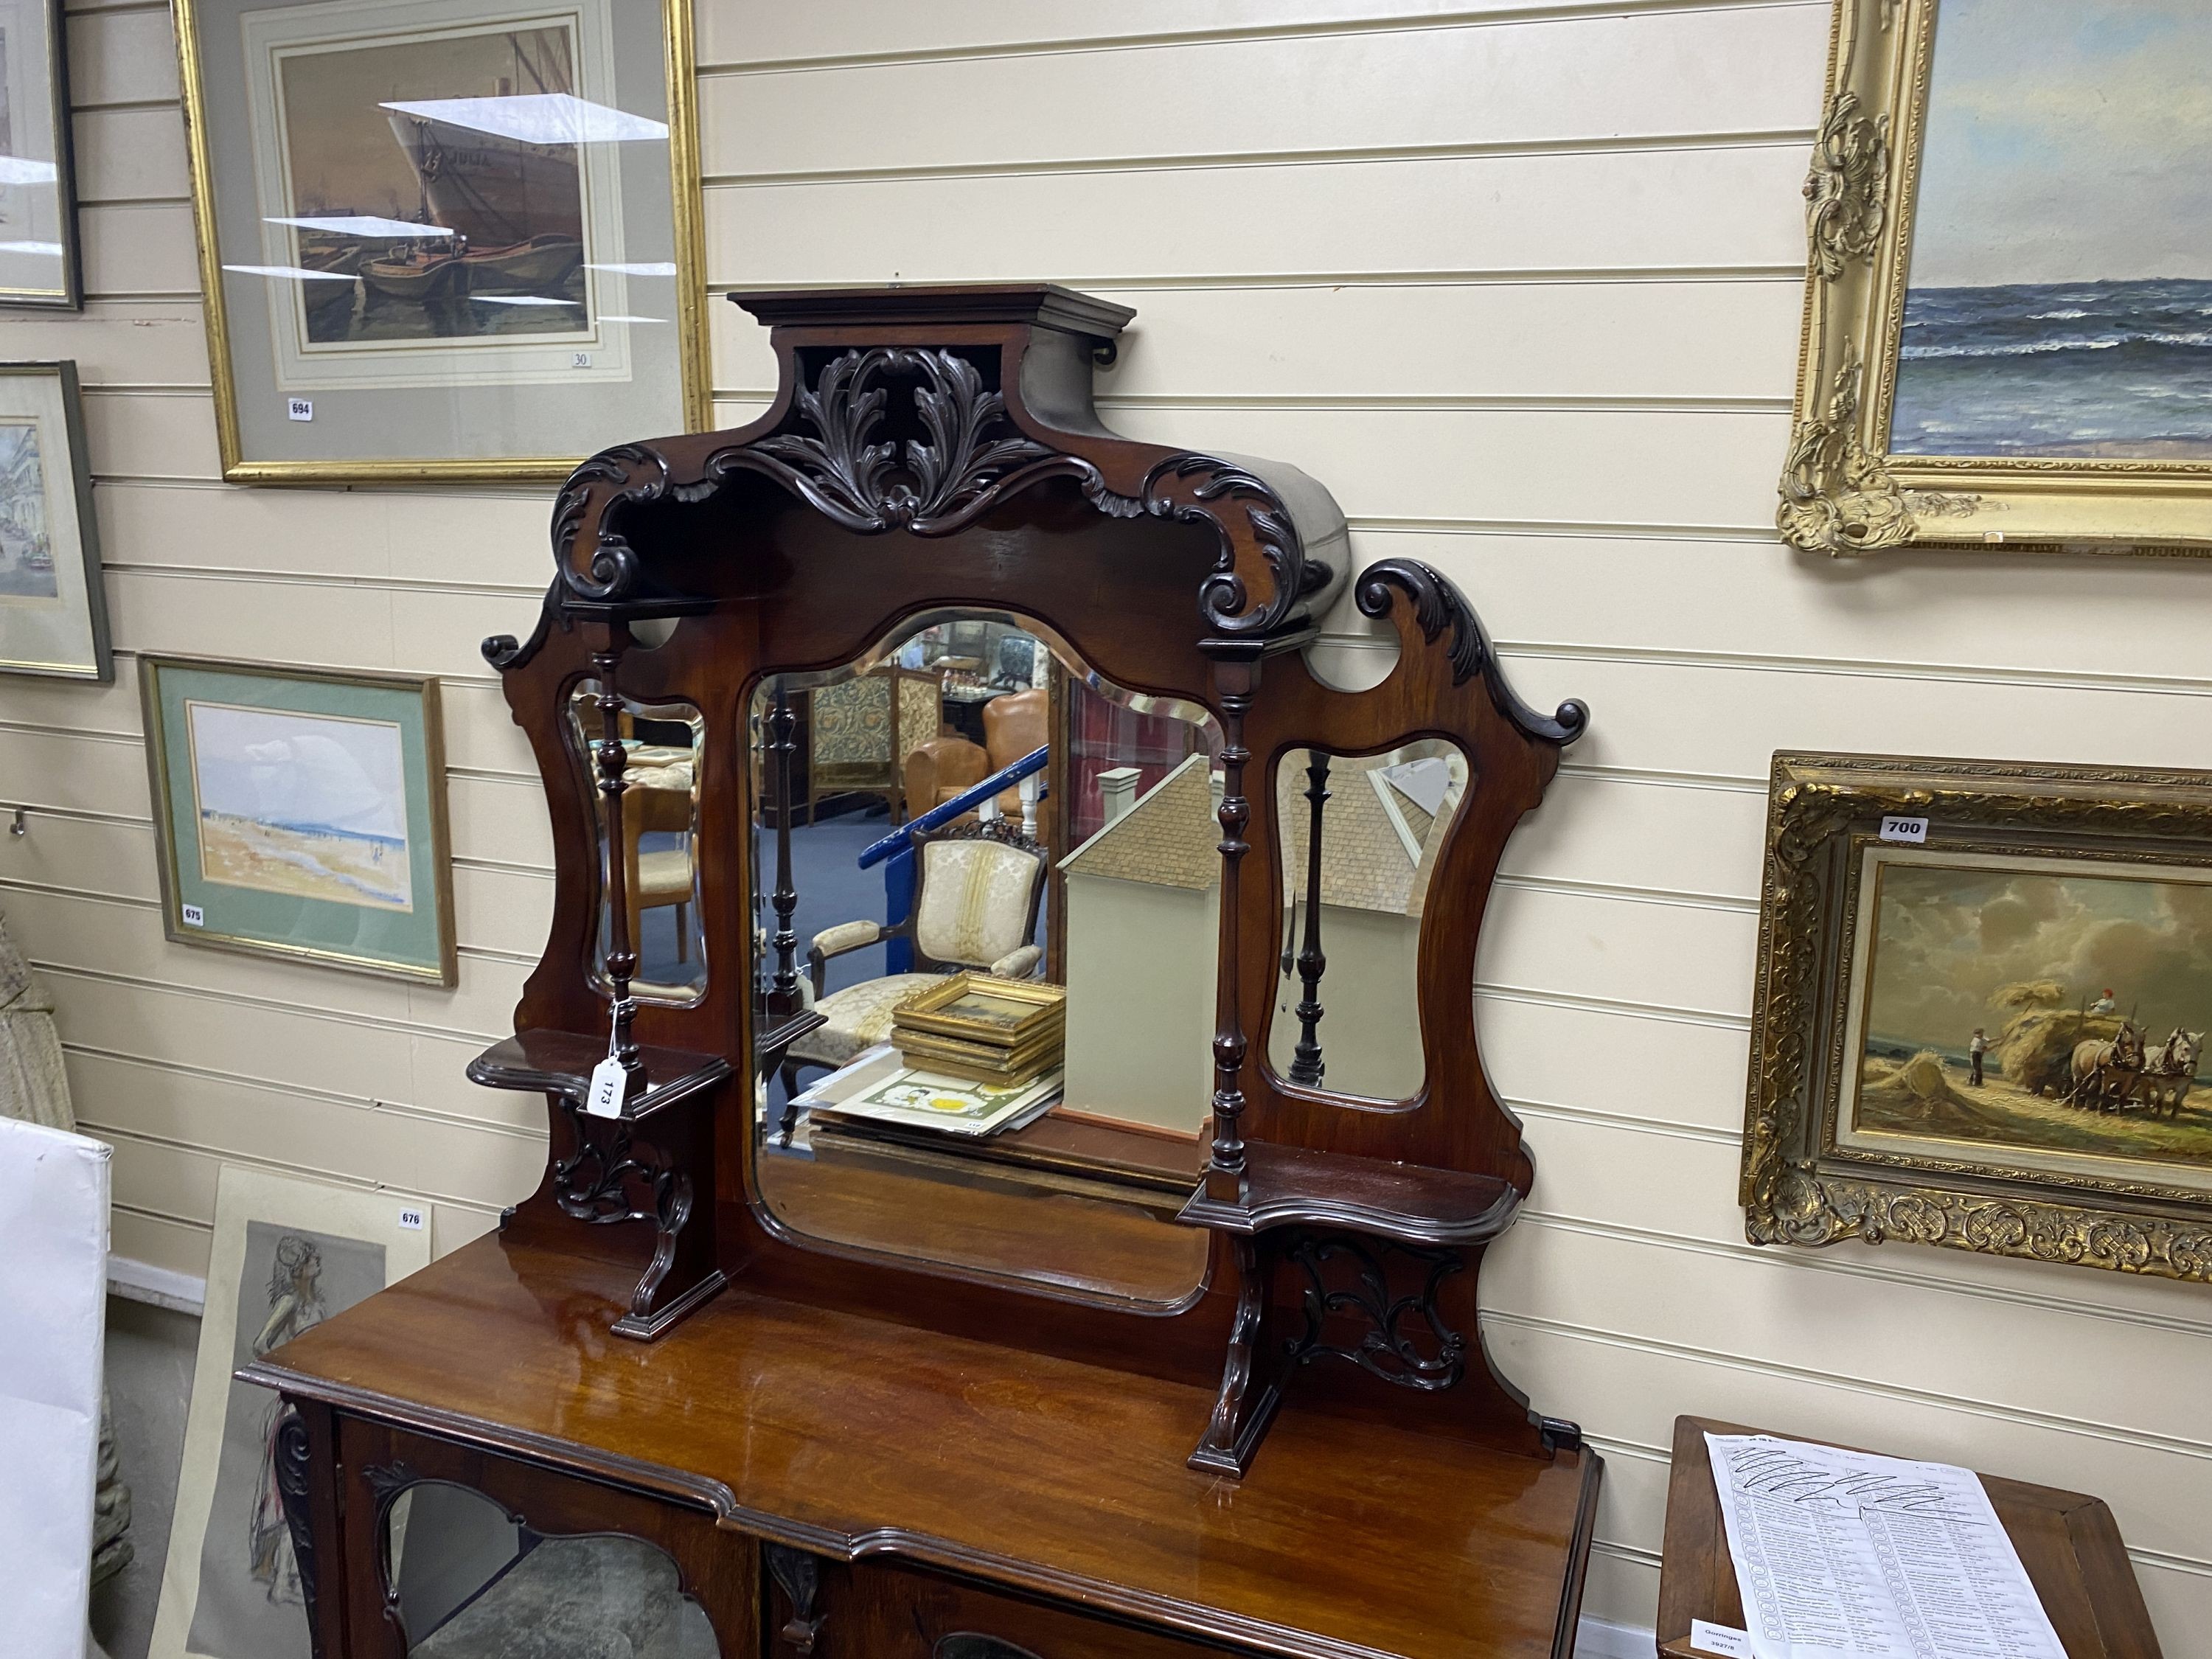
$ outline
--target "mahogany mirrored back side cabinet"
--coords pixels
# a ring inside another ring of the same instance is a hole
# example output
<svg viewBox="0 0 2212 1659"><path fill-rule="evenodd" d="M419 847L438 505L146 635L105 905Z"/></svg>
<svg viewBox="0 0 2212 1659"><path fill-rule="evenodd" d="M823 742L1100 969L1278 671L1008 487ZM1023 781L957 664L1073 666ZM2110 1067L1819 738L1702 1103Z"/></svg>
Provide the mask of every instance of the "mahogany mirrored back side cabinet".
<svg viewBox="0 0 2212 1659"><path fill-rule="evenodd" d="M503 1040L470 1066L476 1082L547 1102L551 1146L543 1184L486 1236L245 1368L281 1395L274 1469L319 1659L634 1654L665 1659L1098 1659L1201 1654L1563 1658L1571 1652L1601 1468L1572 1423L1546 1417L1491 1365L1478 1324L1478 1267L1531 1189L1534 1165L1479 1056L1472 990L1477 939L1502 848L1588 718L1516 698L1466 598L1428 566L1390 558L1352 575L1346 520L1326 489L1291 466L1121 438L1093 413L1092 380L1132 312L1049 285L741 293L772 334L780 389L750 426L618 446L580 466L555 504L555 577L530 635L484 644L541 771L558 869L550 939ZM1311 652L1325 615L1391 666L1365 690L1332 684Z"/></svg>

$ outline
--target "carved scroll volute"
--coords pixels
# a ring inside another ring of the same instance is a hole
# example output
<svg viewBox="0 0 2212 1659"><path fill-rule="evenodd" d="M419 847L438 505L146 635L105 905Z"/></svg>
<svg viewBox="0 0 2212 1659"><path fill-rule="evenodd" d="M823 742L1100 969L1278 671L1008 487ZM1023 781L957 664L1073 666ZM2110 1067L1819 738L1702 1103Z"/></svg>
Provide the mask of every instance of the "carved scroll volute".
<svg viewBox="0 0 2212 1659"><path fill-rule="evenodd" d="M1273 488L1253 471L1233 461L1193 452L1171 456L1152 468L1140 494L1145 510L1154 516L1212 525L1219 538L1215 569L1201 588L1200 606L1208 626L1226 641L1261 638L1284 629L1304 603L1332 579L1328 566L1309 557L1291 513Z"/></svg>
<svg viewBox="0 0 2212 1659"><path fill-rule="evenodd" d="M1522 817L1539 805L1565 747L1586 729L1588 708L1573 700L1545 714L1523 701L1505 679L1475 611L1445 576L1417 561L1388 560L1370 567L1355 580L1354 598L1363 613L1396 629L1400 650L1396 667L1379 685L1349 697L1312 678L1296 658L1286 659L1255 709L1250 748L1272 768L1328 732L1339 752L1378 754L1421 738L1446 738L1466 754L1470 773L1462 804L1439 852L1419 933L1417 983L1425 1079L1420 1092L1395 1107L1353 1098L1275 1076L1258 1038L1261 1021L1276 1018L1273 984L1247 987L1246 1017L1255 1038L1244 1074L1249 1135L1322 1149L1496 1175L1526 1191L1534 1177L1516 1122L1498 1103L1480 1060L1474 1005L1474 961L1487 899L1505 843ZM1247 876L1246 936L1265 957L1277 951L1285 840L1276 822L1281 801L1271 776L1250 791L1258 823L1250 839L1268 862Z"/></svg>

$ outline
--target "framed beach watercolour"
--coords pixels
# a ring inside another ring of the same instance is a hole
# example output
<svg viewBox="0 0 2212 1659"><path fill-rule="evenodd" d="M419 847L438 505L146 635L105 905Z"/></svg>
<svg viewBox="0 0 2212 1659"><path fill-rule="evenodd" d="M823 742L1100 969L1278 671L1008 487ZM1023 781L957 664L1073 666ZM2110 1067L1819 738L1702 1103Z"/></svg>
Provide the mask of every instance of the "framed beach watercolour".
<svg viewBox="0 0 2212 1659"><path fill-rule="evenodd" d="M76 375L73 362L0 363L0 671L105 682L112 678L103 589Z"/></svg>
<svg viewBox="0 0 2212 1659"><path fill-rule="evenodd" d="M174 1509L149 1654L167 1659L311 1659L313 1643L306 1607L314 1583L314 1562L295 1557L278 1482L285 1403L268 1389L234 1380L233 1373L429 1263L429 1205L394 1192L345 1188L232 1164L220 1168L207 1287Z"/></svg>
<svg viewBox="0 0 2212 1659"><path fill-rule="evenodd" d="M451 986L457 977L439 691L435 679L144 655L138 661L167 935L173 939Z"/></svg>
<svg viewBox="0 0 2212 1659"><path fill-rule="evenodd" d="M1778 523L1784 540L1805 550L1846 555L1911 544L2212 553L2212 131L2203 92L2212 77L2212 10L2200 0L1838 0L1826 106L1807 186L1810 246L1803 355Z"/></svg>
<svg viewBox="0 0 2212 1659"><path fill-rule="evenodd" d="M708 419L690 0L176 0L195 210L223 471L231 481L561 478L583 457L640 433L692 430Z"/></svg>
<svg viewBox="0 0 2212 1659"><path fill-rule="evenodd" d="M1753 1243L1809 1245L1895 1240L2201 1281L2212 1279L2212 773L1781 753L1773 759L1741 1198Z"/></svg>
<svg viewBox="0 0 2212 1659"><path fill-rule="evenodd" d="M63 0L0 0L0 305L76 309L82 303Z"/></svg>

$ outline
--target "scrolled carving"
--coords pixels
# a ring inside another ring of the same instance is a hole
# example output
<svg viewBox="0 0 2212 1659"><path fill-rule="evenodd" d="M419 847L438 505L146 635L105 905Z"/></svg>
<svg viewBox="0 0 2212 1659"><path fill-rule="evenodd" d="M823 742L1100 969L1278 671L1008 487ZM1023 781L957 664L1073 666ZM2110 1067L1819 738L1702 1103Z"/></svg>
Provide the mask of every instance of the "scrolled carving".
<svg viewBox="0 0 2212 1659"><path fill-rule="evenodd" d="M624 508L659 500L671 491L671 472L667 458L644 444L630 443L611 447L586 459L572 472L556 501L551 534L555 559L564 586L577 599L595 603L617 603L634 594L641 572L637 555L626 538L613 528L612 520ZM595 500L599 503L599 526L587 561L580 570L575 562L574 544Z"/></svg>
<svg viewBox="0 0 2212 1659"><path fill-rule="evenodd" d="M1467 1339L1444 1324L1437 1309L1437 1293L1443 1279L1463 1269L1464 1259L1455 1249L1427 1249L1392 1242L1370 1243L1352 1237L1302 1235L1287 1248L1284 1258L1303 1268L1309 1281L1301 1298L1306 1328L1286 1344L1286 1357L1300 1364L1321 1358L1342 1358L1388 1382L1425 1392L1453 1387L1464 1375ZM1370 1328L1352 1348L1333 1346L1321 1340L1328 1315L1346 1312L1361 1315ZM1391 1292L1388 1259L1392 1254L1406 1258L1423 1269L1416 1289L1396 1296ZM1331 1263L1347 1262L1353 1270L1348 1281L1332 1285Z"/></svg>
<svg viewBox="0 0 2212 1659"><path fill-rule="evenodd" d="M1872 258L1886 221L1888 165L1888 117L1865 115L1857 93L1845 89L1832 96L1815 140L1813 161L1803 191L1808 202L1808 229L1813 268L1824 281L1838 281L1850 261Z"/></svg>
<svg viewBox="0 0 2212 1659"><path fill-rule="evenodd" d="M688 1218L691 1203L690 1182L682 1171L672 1167L652 1144L635 1139L629 1120L609 1120L601 1140L586 1133L586 1116L565 1097L562 1103L570 1121L574 1147L570 1155L554 1163L553 1196L557 1207L572 1218L599 1225L649 1220L667 1233L678 1231ZM651 1209L635 1208L629 1198L629 1182L634 1179L644 1182L653 1201Z"/></svg>
<svg viewBox="0 0 2212 1659"><path fill-rule="evenodd" d="M1003 393L987 389L977 365L964 355L939 348L878 347L848 350L825 365L811 386L799 386L792 400L796 428L710 455L704 469L712 480L747 470L771 477L846 529L866 534L903 528L925 537L953 534L1006 497L1049 476L1075 476L1095 498L1104 488L1094 466L1009 430ZM914 378L914 412L926 435L899 441L878 437L890 409L890 381Z"/></svg>
<svg viewBox="0 0 2212 1659"><path fill-rule="evenodd" d="M306 1422L295 1407L285 1406L274 1434L274 1479L293 1553L314 1659L322 1659L324 1650L318 1608L319 1565L311 1516L309 1486L313 1460L311 1438Z"/></svg>
<svg viewBox="0 0 2212 1659"><path fill-rule="evenodd" d="M1780 483L1777 526L1783 539L1799 549L1838 556L1869 552L1901 544L1915 535L1917 526L1907 498L1881 460L1862 444L1856 432L1863 368L1855 349L1847 343L1826 416L1802 421L1794 434Z"/></svg>
<svg viewBox="0 0 2212 1659"><path fill-rule="evenodd" d="M1164 459L1148 472L1139 495L1144 511L1153 516L1212 526L1218 539L1216 564L1200 589L1200 609L1209 626L1226 638L1263 636L1288 621L1299 601L1328 583L1328 568L1305 559L1303 544L1288 508L1267 483L1248 469L1226 459L1188 451ZM1272 591L1264 603L1254 605L1237 562L1240 535L1230 509L1243 516L1243 537L1249 539L1271 576ZM1111 512L1094 494L1093 503Z"/></svg>
<svg viewBox="0 0 2212 1659"><path fill-rule="evenodd" d="M763 1546L764 1562L772 1577L783 1592L793 1616L778 1630L778 1640L802 1656L811 1654L825 1620L815 1609L820 1589L820 1563L813 1555L786 1546L769 1542Z"/></svg>
<svg viewBox="0 0 2212 1659"><path fill-rule="evenodd" d="M1401 592L1412 605L1413 619L1425 641L1432 644L1448 629L1450 635L1448 653L1455 686L1480 673L1498 709L1527 735L1562 744L1574 741L1587 727L1589 710L1579 699L1561 702L1553 716L1542 715L1521 699L1506 680L1478 615L1450 580L1426 564L1409 559L1390 559L1369 566L1358 580L1354 596L1361 613L1378 620L1389 617Z"/></svg>

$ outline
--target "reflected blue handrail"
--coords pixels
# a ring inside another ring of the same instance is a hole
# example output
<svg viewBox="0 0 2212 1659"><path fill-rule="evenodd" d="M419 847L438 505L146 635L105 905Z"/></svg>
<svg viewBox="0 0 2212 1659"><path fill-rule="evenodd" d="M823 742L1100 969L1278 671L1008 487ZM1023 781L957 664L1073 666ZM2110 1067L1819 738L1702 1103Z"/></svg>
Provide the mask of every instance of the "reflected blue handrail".
<svg viewBox="0 0 2212 1659"><path fill-rule="evenodd" d="M1049 761L1049 746L1043 744L952 799L913 818L863 849L858 859L858 867L866 870L903 850L910 850L914 837L957 819L1006 788L1043 769Z"/></svg>

